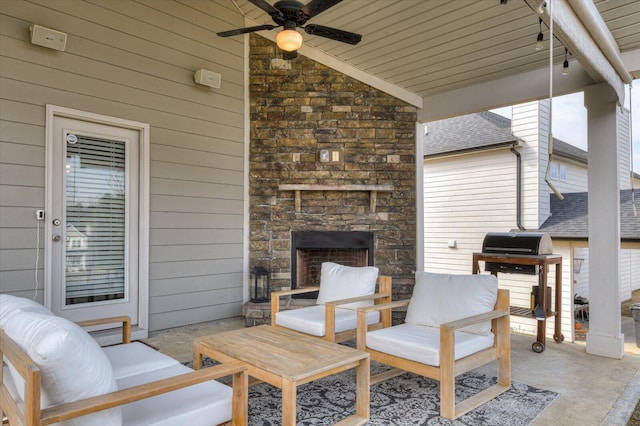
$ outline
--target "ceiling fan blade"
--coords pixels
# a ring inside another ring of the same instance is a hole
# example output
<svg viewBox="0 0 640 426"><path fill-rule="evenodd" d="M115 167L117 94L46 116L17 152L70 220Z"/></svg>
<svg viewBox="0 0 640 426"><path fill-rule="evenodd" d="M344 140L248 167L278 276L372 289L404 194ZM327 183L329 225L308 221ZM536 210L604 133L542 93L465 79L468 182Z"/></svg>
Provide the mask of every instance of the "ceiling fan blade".
<svg viewBox="0 0 640 426"><path fill-rule="evenodd" d="M302 12L306 15L307 19L309 19L321 13L331 7L342 1L343 0L312 0L301 8L301 12Z"/></svg>
<svg viewBox="0 0 640 426"><path fill-rule="evenodd" d="M267 0L250 0L248 1L257 7L258 7L273 17L277 16L283 18L285 18L284 17L281 11L277 9L266 1Z"/></svg>
<svg viewBox="0 0 640 426"><path fill-rule="evenodd" d="M306 32L311 35L315 35L346 43L349 44L354 45L358 44L361 40L362 36L359 34L345 31L320 25L313 24L309 24L304 27Z"/></svg>
<svg viewBox="0 0 640 426"><path fill-rule="evenodd" d="M238 35L253 32L264 30L270 30L275 28L278 26L272 25L267 24L265 25L255 26L226 31L218 32L217 35L221 37L226 37Z"/></svg>
<svg viewBox="0 0 640 426"><path fill-rule="evenodd" d="M293 51L289 52L287 51L283 51L283 59L286 60L291 60L297 58L298 54L297 55L297 51Z"/></svg>

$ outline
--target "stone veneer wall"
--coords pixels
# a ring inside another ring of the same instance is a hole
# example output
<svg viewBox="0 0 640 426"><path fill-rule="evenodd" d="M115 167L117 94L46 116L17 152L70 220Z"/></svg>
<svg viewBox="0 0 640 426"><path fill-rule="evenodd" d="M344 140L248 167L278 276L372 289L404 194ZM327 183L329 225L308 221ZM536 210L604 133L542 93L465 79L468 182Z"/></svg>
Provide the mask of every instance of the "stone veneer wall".
<svg viewBox="0 0 640 426"><path fill-rule="evenodd" d="M249 180L250 206L250 267L263 266L272 270L271 287L276 290L290 287L290 232L316 230L353 231L371 231L375 233L375 263L381 274L393 276L394 299L409 297L413 288L416 259L416 199L415 144L416 108L332 69L300 55L292 61L282 61L282 54L271 41L256 35L251 35L250 64L250 114L251 120ZM294 191L279 191L279 184L389 184L395 186L393 192L378 192L376 213L370 212L369 193L358 191L302 191L301 212L294 211ZM343 159L335 164L319 162L319 149L339 149Z"/></svg>

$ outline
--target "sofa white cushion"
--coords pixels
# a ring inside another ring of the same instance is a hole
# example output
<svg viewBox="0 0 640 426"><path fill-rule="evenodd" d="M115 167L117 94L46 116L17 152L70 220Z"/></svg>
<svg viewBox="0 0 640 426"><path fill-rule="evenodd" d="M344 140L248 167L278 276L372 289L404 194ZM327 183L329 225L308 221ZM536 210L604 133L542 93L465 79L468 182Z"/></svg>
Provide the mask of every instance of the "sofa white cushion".
<svg viewBox="0 0 640 426"><path fill-rule="evenodd" d="M46 407L99 395L117 390L112 368L108 359L94 339L84 330L72 322L60 317L33 312L21 311L12 315L5 323L4 330L29 357L34 361L41 371L42 407ZM121 424L121 416L119 407L84 416L66 424L76 424L101 426ZM13 378L17 386L17 379Z"/></svg>
<svg viewBox="0 0 640 426"><path fill-rule="evenodd" d="M30 299L6 294L0 294L0 328L4 328L6 321L15 314L22 311L39 313L45 315L53 315L53 313L46 307Z"/></svg>
<svg viewBox="0 0 640 426"><path fill-rule="evenodd" d="M53 316L53 313L46 307L30 299L6 294L0 294L0 328L5 328L6 322L16 314L20 312L31 312L40 313L44 315L49 315ZM16 388L21 400L24 400L24 382L19 374L10 363L8 367ZM7 357L3 357L5 362Z"/></svg>
<svg viewBox="0 0 640 426"><path fill-rule="evenodd" d="M315 336L325 336L326 332L325 327L325 317L326 309L325 305L315 305L302 308L283 311L276 313L275 321L277 325ZM357 310L349 309L336 308L335 313L335 332L340 332L357 328ZM368 324L379 323L379 312L370 312L367 317Z"/></svg>
<svg viewBox="0 0 640 426"><path fill-rule="evenodd" d="M407 311L405 322L411 324L438 327L442 324L493 310L497 299L498 282L496 276L475 274L471 275L455 275L424 272L417 272L415 287ZM491 334L491 321L466 327L460 330L476 334L487 335Z"/></svg>
<svg viewBox="0 0 640 426"><path fill-rule="evenodd" d="M216 425L230 420L232 411L232 388L216 381L210 381L128 404L122 407L123 424L127 426L173 426L177 425L200 426L207 426ZM194 371L179 363L172 366L122 378L117 381L119 389L124 389L134 386Z"/></svg>
<svg viewBox="0 0 640 426"><path fill-rule="evenodd" d="M102 348L110 363L113 369L114 377L116 381L126 377L164 368L179 364L178 361L140 342L132 342L132 343L110 346Z"/></svg>
<svg viewBox="0 0 640 426"><path fill-rule="evenodd" d="M366 344L368 348L406 359L429 365L440 366L440 330L437 328L405 323L391 327L368 332L366 336ZM492 346L494 342L493 332L486 336L459 331L455 331L455 353L454 358L457 360Z"/></svg>
<svg viewBox="0 0 640 426"><path fill-rule="evenodd" d="M321 266L321 277L319 294L316 303L319 304L325 304L326 302L374 294L378 273L378 268L374 267L353 267L341 265L330 262L324 262ZM354 308L373 305L373 301L363 301L340 306L344 308Z"/></svg>

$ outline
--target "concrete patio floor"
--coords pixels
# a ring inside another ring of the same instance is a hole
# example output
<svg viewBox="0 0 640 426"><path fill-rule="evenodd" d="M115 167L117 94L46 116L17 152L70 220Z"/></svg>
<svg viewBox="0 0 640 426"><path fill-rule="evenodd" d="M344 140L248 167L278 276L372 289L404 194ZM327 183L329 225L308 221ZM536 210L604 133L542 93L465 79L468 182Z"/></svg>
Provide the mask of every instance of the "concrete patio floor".
<svg viewBox="0 0 640 426"><path fill-rule="evenodd" d="M547 341L545 352L538 354L530 349L535 339L533 335L512 334L512 380L540 388L554 391L560 394L556 401L536 420L535 425L560 425L564 426L611 425L625 426L640 396L640 348L636 347L633 318L623 317L622 330L625 335L625 355L621 361L587 354L584 344L563 342L557 345L552 339ZM239 317L155 332L142 341L183 362L191 360L192 340L196 337L244 327L244 318ZM489 365L481 370L486 374L495 375L495 366Z"/></svg>

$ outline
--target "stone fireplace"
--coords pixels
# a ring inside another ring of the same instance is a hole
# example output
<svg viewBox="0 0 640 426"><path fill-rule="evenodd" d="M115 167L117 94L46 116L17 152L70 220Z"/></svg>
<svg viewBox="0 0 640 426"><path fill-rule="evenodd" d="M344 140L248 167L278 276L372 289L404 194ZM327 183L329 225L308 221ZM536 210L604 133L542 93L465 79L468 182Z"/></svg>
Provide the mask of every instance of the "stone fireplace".
<svg viewBox="0 0 640 426"><path fill-rule="evenodd" d="M300 55L294 60L284 62L275 44L252 33L250 56L250 127L249 186L250 234L249 269L260 266L271 270L271 290L287 289L301 284L300 263L311 262L304 277L306 285L318 285L318 264L327 261L350 265L375 265L381 274L393 276L394 299L409 297L413 288L416 259L416 108L333 69ZM298 250L299 237L310 233L361 233L368 235L366 250L361 247L321 247L332 251L321 254L310 248ZM260 312L261 318L248 318L247 324L268 323L268 312Z"/></svg>

